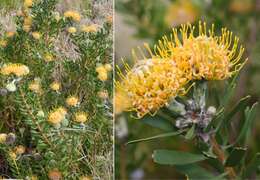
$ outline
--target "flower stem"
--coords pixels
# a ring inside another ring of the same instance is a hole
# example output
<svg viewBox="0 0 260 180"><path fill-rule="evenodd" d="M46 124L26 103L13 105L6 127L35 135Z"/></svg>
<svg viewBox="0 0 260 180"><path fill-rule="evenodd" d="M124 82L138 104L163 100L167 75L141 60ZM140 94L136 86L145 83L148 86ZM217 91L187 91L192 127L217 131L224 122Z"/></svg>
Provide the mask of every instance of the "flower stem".
<svg viewBox="0 0 260 180"><path fill-rule="evenodd" d="M225 155L225 154L221 147L220 146L217 142L215 138L215 136L213 136L210 138L210 142L213 149L213 151L217 157L218 159L223 165L224 167L224 162L226 158ZM234 169L231 167L225 167L225 171L228 175L230 180L231 179L235 179L236 178L236 174Z"/></svg>

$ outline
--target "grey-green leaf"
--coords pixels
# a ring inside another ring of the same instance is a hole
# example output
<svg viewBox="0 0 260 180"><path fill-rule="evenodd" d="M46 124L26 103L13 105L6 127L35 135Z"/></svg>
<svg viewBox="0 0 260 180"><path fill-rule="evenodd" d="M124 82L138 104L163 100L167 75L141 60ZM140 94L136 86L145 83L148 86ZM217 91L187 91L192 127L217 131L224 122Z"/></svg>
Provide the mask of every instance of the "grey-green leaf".
<svg viewBox="0 0 260 180"><path fill-rule="evenodd" d="M189 140L193 138L194 136L195 128L195 124L193 124L193 125L188 131L185 136L185 139Z"/></svg>
<svg viewBox="0 0 260 180"><path fill-rule="evenodd" d="M198 154L194 154L186 152L177 151L171 150L155 150L153 154L153 159L155 163L166 165L182 165L189 164L205 160L206 159L207 159L204 155Z"/></svg>
<svg viewBox="0 0 260 180"><path fill-rule="evenodd" d="M240 162L243 158L246 153L246 149L244 148L234 148L231 152L227 159L225 163L225 166L232 167L238 165L239 165Z"/></svg>
<svg viewBox="0 0 260 180"><path fill-rule="evenodd" d="M157 115L155 116L150 116L149 115L145 116L145 117L141 119L141 123L142 122L151 126L157 128L161 129L165 131L173 131L174 129L174 127L172 123L168 120Z"/></svg>
<svg viewBox="0 0 260 180"><path fill-rule="evenodd" d="M175 136L180 134L185 130L178 130L180 131L171 132L158 135L146 138L139 139L130 141L126 143L126 145L140 142L152 140L160 138Z"/></svg>

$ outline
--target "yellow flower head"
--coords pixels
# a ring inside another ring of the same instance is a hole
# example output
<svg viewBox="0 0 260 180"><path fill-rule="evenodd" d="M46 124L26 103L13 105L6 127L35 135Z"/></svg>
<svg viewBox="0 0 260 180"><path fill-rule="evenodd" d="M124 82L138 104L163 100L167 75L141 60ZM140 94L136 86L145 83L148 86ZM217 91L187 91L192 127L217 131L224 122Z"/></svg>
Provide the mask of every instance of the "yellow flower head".
<svg viewBox="0 0 260 180"><path fill-rule="evenodd" d="M120 71L119 74L123 80L117 83L118 88L122 91L127 95L131 105L129 110L137 111L137 116L141 117L148 113L154 113L161 107L167 104L167 103L171 98L175 98L178 94L184 92L184 87L190 79L185 78L185 74L182 70L178 69L176 63L170 59L154 58L139 60L131 70L126 64L127 75L126 73L125 77Z"/></svg>
<svg viewBox="0 0 260 180"><path fill-rule="evenodd" d="M29 16L25 18L24 19L24 25L26 25L31 26L32 24L32 18L33 17Z"/></svg>
<svg viewBox="0 0 260 180"><path fill-rule="evenodd" d="M50 88L55 91L59 91L61 87L61 84L58 82L54 82L50 84Z"/></svg>
<svg viewBox="0 0 260 180"><path fill-rule="evenodd" d="M75 106L79 103L78 99L79 98L75 96L71 96L66 99L66 104L69 106Z"/></svg>
<svg viewBox="0 0 260 180"><path fill-rule="evenodd" d="M17 146L16 146L14 150L14 151L17 155L21 155L21 154L25 153L25 147L21 145Z"/></svg>
<svg viewBox="0 0 260 180"><path fill-rule="evenodd" d="M10 31L6 33L6 36L9 38L13 37L15 34L15 32L11 31Z"/></svg>
<svg viewBox="0 0 260 180"><path fill-rule="evenodd" d="M62 179L62 175L60 171L57 169L52 169L54 170L50 170L48 173L48 176L50 180L61 180Z"/></svg>
<svg viewBox="0 0 260 180"><path fill-rule="evenodd" d="M24 0L24 7L28 8L32 7L33 3L33 0Z"/></svg>
<svg viewBox="0 0 260 180"><path fill-rule="evenodd" d="M68 32L72 34L77 32L77 29L74 27L69 27L67 30Z"/></svg>
<svg viewBox="0 0 260 180"><path fill-rule="evenodd" d="M75 21L79 22L81 19L81 17L79 13L75 11L66 11L64 14L64 15L66 18L70 18Z"/></svg>
<svg viewBox="0 0 260 180"><path fill-rule="evenodd" d="M41 38L41 34L38 32L32 32L32 34L33 38L37 40Z"/></svg>
<svg viewBox="0 0 260 180"><path fill-rule="evenodd" d="M56 125L62 123L60 122L64 120L67 113L66 109L62 107L61 107L59 108L58 108L54 110L49 113L48 119L47 121L53 125Z"/></svg>
<svg viewBox="0 0 260 180"><path fill-rule="evenodd" d="M177 29L173 29L173 33L170 40L165 37L161 40L156 48L156 55L161 58L168 58L173 60L181 69L185 67L188 71L187 70L187 74L191 75L194 80L198 79L215 80L222 80L228 78L233 74L238 71L243 67L244 63L239 63L243 53L244 49L243 47L239 47L238 44L239 39L236 37L233 38L233 33L224 28L222 30L222 34L218 36L214 34L214 24L208 32L206 27L206 23L200 23L198 30L199 31L198 35L194 35L195 27L189 24L183 25L180 30L182 40L179 39Z"/></svg>
<svg viewBox="0 0 260 180"><path fill-rule="evenodd" d="M111 71L112 70L112 66L109 64L105 64L104 67L107 71Z"/></svg>
<svg viewBox="0 0 260 180"><path fill-rule="evenodd" d="M31 25L23 25L23 29L25 32L29 32L31 29Z"/></svg>
<svg viewBox="0 0 260 180"><path fill-rule="evenodd" d="M32 91L36 93L40 93L41 91L41 84L39 79L36 79L29 84L29 89Z"/></svg>
<svg viewBox="0 0 260 180"><path fill-rule="evenodd" d="M0 40L0 46L4 48L7 46L7 41L5 40Z"/></svg>
<svg viewBox="0 0 260 180"><path fill-rule="evenodd" d="M82 26L81 31L89 33L87 32L97 32L98 28L98 25L94 24L93 25L89 25L89 26L84 25Z"/></svg>
<svg viewBox="0 0 260 180"><path fill-rule="evenodd" d="M74 121L77 122L82 123L86 122L88 117L87 113L83 112L77 112L75 115Z"/></svg>
<svg viewBox="0 0 260 180"><path fill-rule="evenodd" d="M3 133L1 133L0 136L0 144L3 143L5 143L6 142L7 134Z"/></svg>
<svg viewBox="0 0 260 180"><path fill-rule="evenodd" d="M44 59L46 62L50 62L54 60L53 56L52 55L47 53L47 54L44 55Z"/></svg>
<svg viewBox="0 0 260 180"><path fill-rule="evenodd" d="M106 81L108 79L108 75L107 72L102 72L98 74L98 79L102 81Z"/></svg>
<svg viewBox="0 0 260 180"><path fill-rule="evenodd" d="M191 23L195 21L197 19L198 15L198 11L196 7L194 5L191 0L184 0L186 1L181 0L177 0L170 5L166 12L166 14L165 21L168 26L177 26L183 23L189 22Z"/></svg>
<svg viewBox="0 0 260 180"><path fill-rule="evenodd" d="M6 65L5 65L2 67L0 72L2 73L0 74L7 75L14 74L19 77L24 76L28 74L29 74L29 69L26 65L20 64L11 63Z"/></svg>

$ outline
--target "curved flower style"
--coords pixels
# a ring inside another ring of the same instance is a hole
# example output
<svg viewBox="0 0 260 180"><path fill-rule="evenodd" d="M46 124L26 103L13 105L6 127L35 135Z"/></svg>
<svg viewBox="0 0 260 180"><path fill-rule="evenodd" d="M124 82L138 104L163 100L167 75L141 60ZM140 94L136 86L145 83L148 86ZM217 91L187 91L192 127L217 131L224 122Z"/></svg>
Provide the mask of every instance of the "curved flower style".
<svg viewBox="0 0 260 180"><path fill-rule="evenodd" d="M150 58L152 59L147 59L141 60L130 70L126 64L127 72L126 76L123 76L122 73L119 73L122 78L121 82L117 84L120 89L126 92L129 98L131 106L128 110L133 110L137 111L137 115L140 119L142 117L148 113L155 113L158 109L166 104L172 98L185 91L183 86L188 83L189 79L187 79L184 72L177 68L176 63L170 59Z"/></svg>
<svg viewBox="0 0 260 180"><path fill-rule="evenodd" d="M239 62L242 56L244 51L243 47L238 45L239 40L237 36L233 37L233 33L229 31L225 28L222 28L222 32L220 36L214 35L214 25L212 25L211 29L207 31L206 23L200 23L198 31L199 31L198 36L193 35L195 34L196 27L189 25L191 24L182 25L179 31L174 28L170 40L165 36L159 41L158 46L155 46L156 56L160 58L169 58L177 63L186 66L190 66L185 68L190 70L190 74L192 75L192 79L197 80L201 79L210 80L221 80L229 78L232 74L240 70L243 66L246 61L242 63ZM178 32L182 33L181 34L181 38L178 37Z"/></svg>

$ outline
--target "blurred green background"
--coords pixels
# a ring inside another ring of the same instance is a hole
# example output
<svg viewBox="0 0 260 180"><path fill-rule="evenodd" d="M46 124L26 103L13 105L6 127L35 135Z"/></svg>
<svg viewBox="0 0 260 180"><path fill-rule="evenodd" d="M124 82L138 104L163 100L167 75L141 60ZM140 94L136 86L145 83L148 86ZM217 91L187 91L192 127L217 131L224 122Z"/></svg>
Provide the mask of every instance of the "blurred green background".
<svg viewBox="0 0 260 180"><path fill-rule="evenodd" d="M260 8L260 0L115 0L116 9L115 18L115 57L116 64L121 65L121 57L128 59L131 63L131 49L137 46L142 46L145 41L152 45L165 34L169 34L172 27L178 27L183 23L191 22L190 23L197 24L199 20L206 21L208 25L214 23L218 33L222 27L226 27L239 37L242 45L246 48L243 59L248 57L249 61L243 69L240 74L238 85L235 93L232 98L231 104L248 94L252 96L251 101L253 103L260 100ZM116 179L187 179L175 171L173 167L157 165L152 160L152 151L156 149L195 150L195 142L186 142L178 137L161 139L147 142L143 142L126 146L125 143L131 140L158 135L160 131L146 125L140 120L132 119L128 113L117 113L116 118L116 132L115 165ZM252 135L248 143L249 153L259 152L260 148L260 110L258 105L258 112L252 128ZM239 125L241 113L233 120L235 127Z"/></svg>

